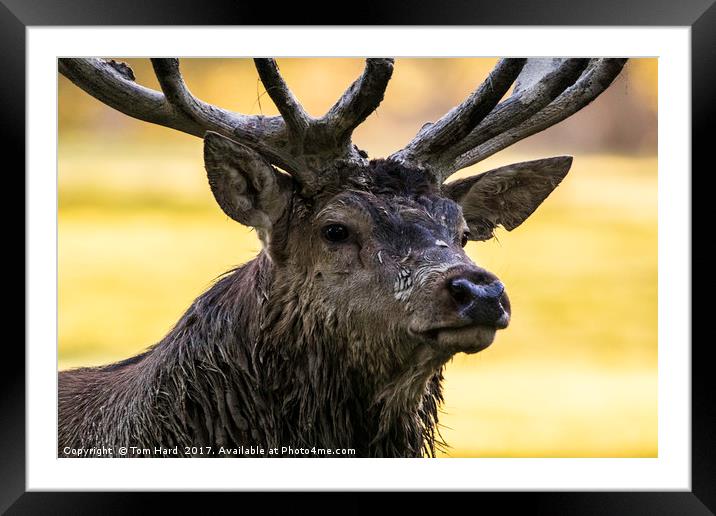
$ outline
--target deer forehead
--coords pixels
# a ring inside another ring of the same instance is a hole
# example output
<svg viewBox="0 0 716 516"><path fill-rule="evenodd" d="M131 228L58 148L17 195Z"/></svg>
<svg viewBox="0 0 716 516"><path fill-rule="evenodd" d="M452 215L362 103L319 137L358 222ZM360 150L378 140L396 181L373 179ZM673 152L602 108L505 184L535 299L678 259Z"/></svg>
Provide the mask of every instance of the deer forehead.
<svg viewBox="0 0 716 516"><path fill-rule="evenodd" d="M373 232L379 235L381 231L397 231L409 236L419 236L415 232L422 228L424 232L433 233L437 232L441 235L431 239L444 241L450 233L463 227L464 223L460 206L449 199L436 195L403 196L394 193L378 194L362 191L348 191L337 195L328 201L318 212L314 218L315 223L336 222L369 225L373 228Z"/></svg>

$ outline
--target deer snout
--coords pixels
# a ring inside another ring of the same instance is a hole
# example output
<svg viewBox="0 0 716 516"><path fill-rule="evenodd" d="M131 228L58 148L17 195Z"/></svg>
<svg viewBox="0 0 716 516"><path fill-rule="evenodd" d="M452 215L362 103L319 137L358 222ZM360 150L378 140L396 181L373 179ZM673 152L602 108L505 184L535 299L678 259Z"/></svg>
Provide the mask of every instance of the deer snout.
<svg viewBox="0 0 716 516"><path fill-rule="evenodd" d="M492 327L502 329L507 327L510 319L510 304L503 284L492 274L483 270L477 270L464 271L447 279L445 286L460 316L469 320L472 324Z"/></svg>

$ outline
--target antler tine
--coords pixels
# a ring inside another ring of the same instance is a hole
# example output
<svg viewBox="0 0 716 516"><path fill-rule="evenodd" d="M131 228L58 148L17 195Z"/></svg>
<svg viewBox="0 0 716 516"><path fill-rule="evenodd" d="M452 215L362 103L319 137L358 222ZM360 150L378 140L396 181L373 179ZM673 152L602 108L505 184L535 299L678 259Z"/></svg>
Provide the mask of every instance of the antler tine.
<svg viewBox="0 0 716 516"><path fill-rule="evenodd" d="M340 158L362 163L365 159L345 140L337 134L340 129L328 115L318 119L311 118L290 90L280 72L276 60L269 58L256 58L254 62L260 78L267 92L286 122L288 143L290 152L301 159L303 166L293 174L298 177L302 187L302 193L309 195L320 189L321 182L326 178L321 177L326 165Z"/></svg>
<svg viewBox="0 0 716 516"><path fill-rule="evenodd" d="M178 116L192 121L202 129L209 129L226 134L234 134L237 119L240 115L225 113L229 116L217 116L216 108L197 99L188 89L179 68L179 59L173 58L152 58L150 60L166 101ZM222 110L217 113L221 115Z"/></svg>
<svg viewBox="0 0 716 516"><path fill-rule="evenodd" d="M447 148L466 137L493 109L519 75L527 60L523 59L501 59L482 84L461 104L450 111L435 123L425 125L412 141L402 150L394 154L391 158L406 162L426 162L436 155L445 152Z"/></svg>
<svg viewBox="0 0 716 516"><path fill-rule="evenodd" d="M180 73L178 59L152 59L152 63L163 92L137 84L132 70L128 65L112 60L89 58L63 58L59 60L59 71L76 85L100 101L117 110L134 118L174 129L202 138L207 131L214 131L245 144L263 155L272 162L292 173L301 168L297 159L286 150L285 121L280 117L271 117L244 115L226 110L206 103L193 96L188 90Z"/></svg>
<svg viewBox="0 0 716 516"><path fill-rule="evenodd" d="M179 115L193 121L202 127L206 125L207 119L207 113L202 113L202 104L189 92L179 69L179 60L175 58L152 58L150 60L166 101L175 111Z"/></svg>
<svg viewBox="0 0 716 516"><path fill-rule="evenodd" d="M450 149L450 156L455 156L519 124L549 104L578 79L589 63L589 59L566 59L560 66L550 71L540 80L527 88L517 91L505 101L497 106L465 139Z"/></svg>
<svg viewBox="0 0 716 516"><path fill-rule="evenodd" d="M393 69L393 59L385 58L377 58L367 59L364 70L360 77L350 85L341 97L323 117L316 119L309 116L288 87L280 72L275 59L262 58L254 60L257 70L266 90L286 122L291 153L302 158L304 164L301 181L304 193L311 193L320 187L321 175L326 167L338 159L361 164L365 163L365 157L351 143L350 138L353 130L369 116L378 106L382 100Z"/></svg>
<svg viewBox="0 0 716 516"><path fill-rule="evenodd" d="M320 151L320 144L328 148L335 147L340 148L348 141L353 130L365 120L378 106L383 99L384 93L393 71L393 58L377 58L367 59L363 73L344 93L325 115L319 119L311 119L287 86L274 59L263 58L254 60L257 70L266 90L286 122L291 132L298 140L303 140L308 132L312 132L312 142ZM326 128L322 132L319 128Z"/></svg>
<svg viewBox="0 0 716 516"><path fill-rule="evenodd" d="M166 101L165 97L161 93L136 83L133 71L128 65L111 60L91 59L61 58L58 62L59 71L73 83L103 103L129 116L145 121L161 125L199 136L196 125L177 116Z"/></svg>
<svg viewBox="0 0 716 516"><path fill-rule="evenodd" d="M275 60L270 58L256 58L254 62L260 78L268 94L281 114L289 129L289 137L302 140L310 124L310 119L300 103L294 96L281 75Z"/></svg>
<svg viewBox="0 0 716 516"><path fill-rule="evenodd" d="M378 106L382 100L393 69L393 59L385 58L377 58L367 59L364 70L360 77L352 83L339 99L323 117L315 120L309 116L287 86L274 59L263 58L254 60L257 70L266 90L286 122L289 129L289 136L294 143L296 152L317 157L359 159L350 145L350 137L354 129L368 117Z"/></svg>
<svg viewBox="0 0 716 516"><path fill-rule="evenodd" d="M578 80L546 107L527 120L457 156L450 166L451 170L456 171L481 161L501 150L523 139L546 129L558 123L572 115L586 106L599 96L617 77L626 63L628 59L611 59L601 58L591 60L587 68Z"/></svg>
<svg viewBox="0 0 716 516"><path fill-rule="evenodd" d="M339 145L350 140L351 134L368 116L374 112L382 101L389 81L393 73L394 59L390 58L368 58L364 70L359 78L351 84L341 97L331 108L321 120L323 123L327 124Z"/></svg>
<svg viewBox="0 0 716 516"><path fill-rule="evenodd" d="M549 65L538 70L538 77L534 78L535 62L540 60L521 60L520 70L515 73L516 63L508 63L504 60L500 61L488 78L463 104L446 115L437 123L422 129L408 146L391 157L413 166L423 167L430 171L440 183L461 168L471 165L525 137L551 126L582 108L602 92L618 74L625 60L603 60L612 61L603 72L596 75L593 69L597 60L583 59L552 59ZM501 80L500 89L493 93L505 92L516 78L517 84L511 96L506 100L491 107L489 113L478 118L474 109L470 112L471 100L482 97L480 92L491 91L487 86L496 80ZM469 125L462 121L461 112L473 113L473 117L469 133L464 130Z"/></svg>

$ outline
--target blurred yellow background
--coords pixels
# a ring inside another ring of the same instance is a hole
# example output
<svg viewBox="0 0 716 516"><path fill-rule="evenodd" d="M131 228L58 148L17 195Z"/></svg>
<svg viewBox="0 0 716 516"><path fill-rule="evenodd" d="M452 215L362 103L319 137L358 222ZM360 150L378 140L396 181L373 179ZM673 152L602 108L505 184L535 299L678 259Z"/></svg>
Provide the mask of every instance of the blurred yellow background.
<svg viewBox="0 0 716 516"><path fill-rule="evenodd" d="M608 92L568 120L461 172L458 176L473 174L512 162L563 154L576 156L569 176L527 222L513 232L500 231L494 241L467 244L470 256L505 281L512 301L513 321L490 348L476 355L458 355L447 367L441 433L450 446L447 457L657 457L657 59L632 59ZM102 364L135 355L160 339L189 305L222 272L255 256L261 247L254 233L227 218L213 201L204 173L200 139L131 119L99 103L60 76L59 91L59 369ZM397 59L394 74L381 107L355 133L354 142L373 157L385 156L404 146L425 122L435 120L469 94L493 67L495 59ZM277 114L248 59L184 59L181 63L188 86L201 99L243 113ZM279 59L282 73L309 113L319 117L363 69L360 59ZM132 66L140 83L159 89L147 59L122 59Z"/></svg>

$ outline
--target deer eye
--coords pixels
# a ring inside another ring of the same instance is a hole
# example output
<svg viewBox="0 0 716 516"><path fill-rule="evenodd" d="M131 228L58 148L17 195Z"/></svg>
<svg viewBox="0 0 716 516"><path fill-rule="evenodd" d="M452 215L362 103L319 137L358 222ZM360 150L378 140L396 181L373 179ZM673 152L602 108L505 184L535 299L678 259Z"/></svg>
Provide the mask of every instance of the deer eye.
<svg viewBox="0 0 716 516"><path fill-rule="evenodd" d="M329 224L322 229L323 237L330 242L336 243L345 241L348 237L350 233L347 227L341 224Z"/></svg>
<svg viewBox="0 0 716 516"><path fill-rule="evenodd" d="M469 240L470 234L470 232L466 230L466 231L463 232L461 238L461 246L464 248Z"/></svg>

